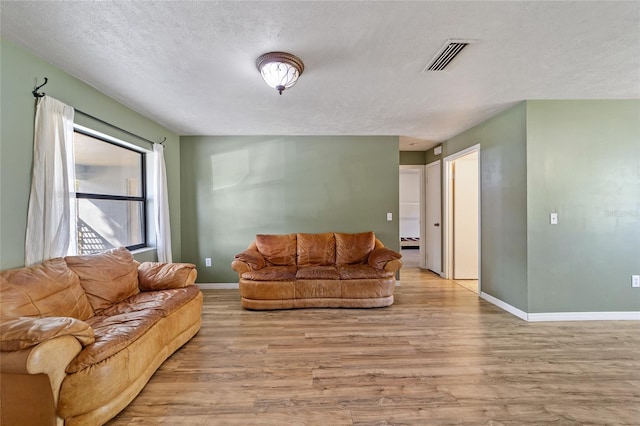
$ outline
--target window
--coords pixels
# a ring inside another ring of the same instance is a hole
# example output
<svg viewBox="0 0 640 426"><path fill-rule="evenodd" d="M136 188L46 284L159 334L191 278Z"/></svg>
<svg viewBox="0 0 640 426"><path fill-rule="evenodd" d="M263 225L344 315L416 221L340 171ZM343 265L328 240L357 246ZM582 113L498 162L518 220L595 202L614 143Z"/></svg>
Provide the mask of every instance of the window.
<svg viewBox="0 0 640 426"><path fill-rule="evenodd" d="M74 138L77 210L78 254L90 254L125 245L130 250L147 247L146 210L145 153L107 139L76 127Z"/></svg>

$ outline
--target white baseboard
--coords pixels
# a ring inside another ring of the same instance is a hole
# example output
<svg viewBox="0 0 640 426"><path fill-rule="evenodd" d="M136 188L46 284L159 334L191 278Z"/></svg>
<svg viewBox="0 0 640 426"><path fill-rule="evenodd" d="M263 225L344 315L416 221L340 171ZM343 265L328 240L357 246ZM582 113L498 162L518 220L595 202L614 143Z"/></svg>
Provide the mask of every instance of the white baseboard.
<svg viewBox="0 0 640 426"><path fill-rule="evenodd" d="M624 320L629 320L640 321L640 311L629 311L625 312L568 312L546 313L528 313L528 322L557 321L601 321Z"/></svg>
<svg viewBox="0 0 640 426"><path fill-rule="evenodd" d="M510 313L514 315L523 320L528 321L528 314L525 312L509 304L486 293L482 292L480 294L481 298Z"/></svg>
<svg viewBox="0 0 640 426"><path fill-rule="evenodd" d="M486 293L482 292L480 297L506 311L526 321L531 322L569 321L612 321L617 320L640 321L640 311L610 312L566 312L544 313L527 313L492 296Z"/></svg>
<svg viewBox="0 0 640 426"><path fill-rule="evenodd" d="M236 282L237 283L196 283L197 286L201 289L208 289L206 290L213 289L238 289L240 285Z"/></svg>

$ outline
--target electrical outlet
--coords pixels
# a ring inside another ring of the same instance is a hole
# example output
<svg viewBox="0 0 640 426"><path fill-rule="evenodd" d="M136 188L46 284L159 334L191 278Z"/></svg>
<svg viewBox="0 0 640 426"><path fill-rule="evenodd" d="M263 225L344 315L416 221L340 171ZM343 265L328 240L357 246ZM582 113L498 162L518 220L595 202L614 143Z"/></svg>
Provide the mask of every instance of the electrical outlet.
<svg viewBox="0 0 640 426"><path fill-rule="evenodd" d="M211 258L205 258L205 266L207 267L211 267L212 265L212 263Z"/></svg>
<svg viewBox="0 0 640 426"><path fill-rule="evenodd" d="M632 275L632 287L636 288L640 287L640 275Z"/></svg>
<svg viewBox="0 0 640 426"><path fill-rule="evenodd" d="M550 224L553 225L557 225L558 223L558 214L556 213L550 213Z"/></svg>
<svg viewBox="0 0 640 426"><path fill-rule="evenodd" d="M387 213L387 221L392 221L393 219L392 220L393 216L392 213Z"/></svg>

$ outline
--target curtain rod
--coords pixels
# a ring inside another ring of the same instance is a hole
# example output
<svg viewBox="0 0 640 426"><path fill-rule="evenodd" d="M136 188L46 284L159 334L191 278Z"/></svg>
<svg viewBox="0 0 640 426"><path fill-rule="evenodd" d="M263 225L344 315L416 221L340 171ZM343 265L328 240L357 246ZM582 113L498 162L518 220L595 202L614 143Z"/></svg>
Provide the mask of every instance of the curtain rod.
<svg viewBox="0 0 640 426"><path fill-rule="evenodd" d="M123 132L129 135L137 138L152 144L158 143L164 146L164 142L168 139L165 136L162 142L155 142L136 134L94 116L78 109L74 108L75 112L79 113L87 117L118 130ZM32 93L35 98L41 98L47 95L43 92L39 94L38 90L48 83L48 78L44 76L44 83L36 87L32 92Z"/></svg>
<svg viewBox="0 0 640 426"><path fill-rule="evenodd" d="M123 132L129 135L137 138L152 144L152 145L158 143L163 145L166 140L165 136L162 142L155 142L136 134L110 123L103 120L85 112L74 108L75 112L83 115L99 122L106 125Z"/></svg>

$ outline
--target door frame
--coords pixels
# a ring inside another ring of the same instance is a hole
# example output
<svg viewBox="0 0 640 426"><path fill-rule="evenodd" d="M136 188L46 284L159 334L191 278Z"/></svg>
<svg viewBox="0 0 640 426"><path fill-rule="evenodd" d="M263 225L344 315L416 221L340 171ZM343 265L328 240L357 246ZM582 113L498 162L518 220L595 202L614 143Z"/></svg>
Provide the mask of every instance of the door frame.
<svg viewBox="0 0 640 426"><path fill-rule="evenodd" d="M453 228L452 217L453 213L452 206L453 175L452 166L455 160L477 151L478 157L478 261L478 290L480 295L481 289L481 258L482 254L481 249L481 200L482 196L481 187L481 155L480 144L477 144L457 152L444 158L443 201L443 215L442 219L443 229L443 277L447 279L452 279L453 275Z"/></svg>
<svg viewBox="0 0 640 426"><path fill-rule="evenodd" d="M422 207L424 216L425 230L425 249L424 260L425 264L424 269L428 269L429 265L426 259L428 254L427 243L427 204L429 201L427 198L427 186L428 169L431 167L437 167L440 180L439 185L438 210L440 210L440 264L437 271L432 271L443 277L442 256L442 230L443 232L442 223L442 169L441 160L439 159L425 165L424 182L425 187L424 192L425 203Z"/></svg>
<svg viewBox="0 0 640 426"><path fill-rule="evenodd" d="M426 202L425 173L425 165L399 165L400 169L405 169L418 170L419 176L419 213L420 232L419 239L419 268L426 268L426 251L425 240L426 236L425 221L425 209L424 207ZM398 218L398 227L400 226L399 223L400 218ZM401 244L399 249L402 249Z"/></svg>

